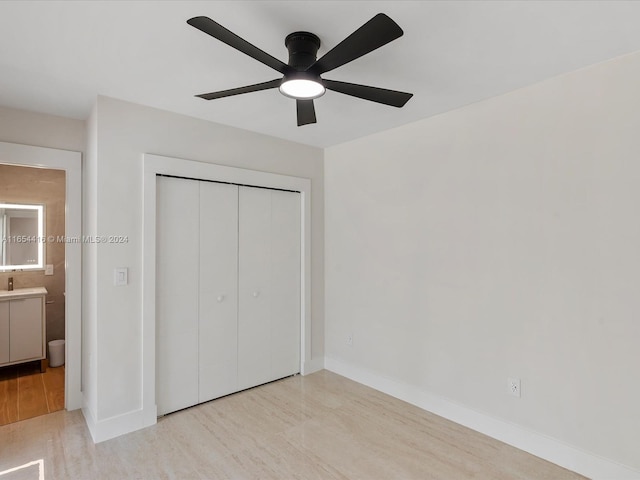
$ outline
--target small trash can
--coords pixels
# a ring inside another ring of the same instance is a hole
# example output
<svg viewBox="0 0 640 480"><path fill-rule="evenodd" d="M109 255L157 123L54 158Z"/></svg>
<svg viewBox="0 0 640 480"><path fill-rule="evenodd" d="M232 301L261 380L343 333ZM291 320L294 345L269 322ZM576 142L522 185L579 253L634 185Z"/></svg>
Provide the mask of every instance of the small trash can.
<svg viewBox="0 0 640 480"><path fill-rule="evenodd" d="M53 340L48 342L49 348L49 367L58 367L64 365L65 359L65 340Z"/></svg>

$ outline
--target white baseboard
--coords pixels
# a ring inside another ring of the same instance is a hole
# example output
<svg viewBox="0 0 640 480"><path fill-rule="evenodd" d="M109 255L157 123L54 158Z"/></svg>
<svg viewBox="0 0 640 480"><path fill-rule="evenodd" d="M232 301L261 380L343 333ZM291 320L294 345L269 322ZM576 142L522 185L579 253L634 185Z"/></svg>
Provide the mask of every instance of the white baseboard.
<svg viewBox="0 0 640 480"><path fill-rule="evenodd" d="M328 370L407 402L508 444L558 465L596 480L640 480L640 472L621 464L590 453L553 438L531 431L517 425L492 417L423 390L415 386L388 378L340 360L325 357L324 366Z"/></svg>
<svg viewBox="0 0 640 480"><path fill-rule="evenodd" d="M82 410L87 425L94 443L98 443L153 425L157 422L157 413L154 407L153 411L139 410L98 421L94 417L91 411L85 406Z"/></svg>

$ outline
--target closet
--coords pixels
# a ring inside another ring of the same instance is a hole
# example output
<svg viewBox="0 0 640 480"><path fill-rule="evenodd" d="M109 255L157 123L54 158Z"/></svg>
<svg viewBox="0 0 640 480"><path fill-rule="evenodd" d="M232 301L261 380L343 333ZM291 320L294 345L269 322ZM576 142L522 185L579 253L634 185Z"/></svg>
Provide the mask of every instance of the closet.
<svg viewBox="0 0 640 480"><path fill-rule="evenodd" d="M172 177L156 176L156 401L159 415L164 414L297 373L300 368L300 254L301 232L300 193Z"/></svg>

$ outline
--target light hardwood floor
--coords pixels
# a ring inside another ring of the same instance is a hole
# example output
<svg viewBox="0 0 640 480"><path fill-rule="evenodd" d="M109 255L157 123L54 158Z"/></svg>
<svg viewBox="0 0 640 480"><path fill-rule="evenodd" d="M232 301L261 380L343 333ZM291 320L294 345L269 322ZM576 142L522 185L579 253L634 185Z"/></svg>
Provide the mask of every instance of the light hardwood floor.
<svg viewBox="0 0 640 480"><path fill-rule="evenodd" d="M43 460L46 480L63 479L345 479L419 479L556 480L585 478L490 438L330 372L323 371L304 377L296 376L226 397L160 418L156 426L93 445L80 411L60 412L0 427L0 472L32 461Z"/></svg>
<svg viewBox="0 0 640 480"><path fill-rule="evenodd" d="M40 373L40 361L0 368L0 425L3 425L64 409L64 367L58 367L54 368L48 367L44 373Z"/></svg>

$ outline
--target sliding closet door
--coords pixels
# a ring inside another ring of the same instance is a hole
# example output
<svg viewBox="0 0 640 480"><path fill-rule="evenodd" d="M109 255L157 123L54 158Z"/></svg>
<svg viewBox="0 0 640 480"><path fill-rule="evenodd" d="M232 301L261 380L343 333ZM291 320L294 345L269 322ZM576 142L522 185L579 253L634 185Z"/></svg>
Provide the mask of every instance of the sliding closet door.
<svg viewBox="0 0 640 480"><path fill-rule="evenodd" d="M156 261L156 401L160 415L198 403L198 331L199 247L200 240L199 231L199 189L197 181L157 176Z"/></svg>
<svg viewBox="0 0 640 480"><path fill-rule="evenodd" d="M199 325L199 402L204 402L237 391L237 329L238 217L238 186L200 181L200 212Z"/></svg>
<svg viewBox="0 0 640 480"><path fill-rule="evenodd" d="M299 372L300 328L300 225L299 194L249 187L239 187L239 231L238 348L238 388L243 389Z"/></svg>

